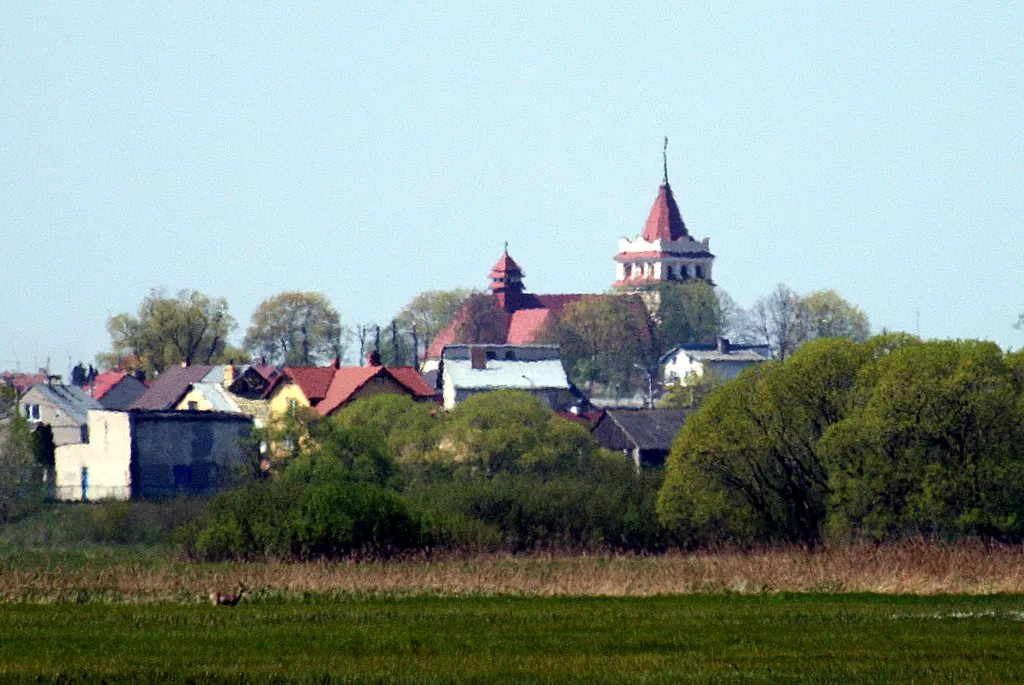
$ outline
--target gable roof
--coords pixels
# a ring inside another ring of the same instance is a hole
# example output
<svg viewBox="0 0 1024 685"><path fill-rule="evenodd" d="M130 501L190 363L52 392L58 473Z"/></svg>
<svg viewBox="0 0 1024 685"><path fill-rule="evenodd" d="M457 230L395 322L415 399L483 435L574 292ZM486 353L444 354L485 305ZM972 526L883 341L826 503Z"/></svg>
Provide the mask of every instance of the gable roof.
<svg viewBox="0 0 1024 685"><path fill-rule="evenodd" d="M226 412L233 412L237 413L241 411L240 407L233 397L225 390L221 384L201 381L190 385L191 390L202 396L211 407L213 411Z"/></svg>
<svg viewBox="0 0 1024 685"><path fill-rule="evenodd" d="M499 340L487 341L496 344L533 344L544 330L549 321L560 315L566 305L592 295L582 294L554 294L536 295L528 293L523 293L518 296L516 309L510 313L501 308L495 295L486 296L499 314L501 327ZM425 355L428 358L439 358L444 347L455 342L458 330L467 315L467 308L465 307L431 342Z"/></svg>
<svg viewBox="0 0 1024 685"><path fill-rule="evenodd" d="M338 369L334 365L323 367L284 367L281 372L272 382L263 396L269 398L278 386L289 381L297 385L313 408L325 398L333 380L334 372Z"/></svg>
<svg viewBox="0 0 1024 685"><path fill-rule="evenodd" d="M130 405L129 409L164 410L172 409L188 391L190 386L203 380L215 367L211 365L193 365L189 366L172 366L165 369L163 373L155 379L149 389L141 395Z"/></svg>
<svg viewBox="0 0 1024 685"><path fill-rule="evenodd" d="M315 406L320 416L327 416L351 399L354 394L368 382L379 375L389 377L416 399L427 399L435 397L435 393L415 370L410 367L371 366L361 367L342 367L334 370L333 378L325 397Z"/></svg>
<svg viewBox="0 0 1024 685"><path fill-rule="evenodd" d="M45 384L48 376L44 373L38 373L10 372L4 371L0 376L0 383L13 387L19 395L35 384Z"/></svg>
<svg viewBox="0 0 1024 685"><path fill-rule="evenodd" d="M641 236L650 243L658 240L673 241L688 237L689 235L668 181L662 182Z"/></svg>
<svg viewBox="0 0 1024 685"><path fill-rule="evenodd" d="M707 362L761 362L771 360L770 348L766 345L757 344L753 345L741 345L726 343L727 345L695 343L682 343L661 357L662 362L679 354L684 354L694 361Z"/></svg>
<svg viewBox="0 0 1024 685"><path fill-rule="evenodd" d="M598 425L605 421L613 421L635 446L643 450L670 450L679 431L682 427L690 410L672 409L645 409L641 410L619 409L607 409L598 421Z"/></svg>
<svg viewBox="0 0 1024 685"><path fill-rule="evenodd" d="M76 386L68 386L61 384L38 383L27 387L23 396L33 391L40 393L47 401L63 410L65 414L79 424L86 424L87 412L92 409L102 409L101 404Z"/></svg>

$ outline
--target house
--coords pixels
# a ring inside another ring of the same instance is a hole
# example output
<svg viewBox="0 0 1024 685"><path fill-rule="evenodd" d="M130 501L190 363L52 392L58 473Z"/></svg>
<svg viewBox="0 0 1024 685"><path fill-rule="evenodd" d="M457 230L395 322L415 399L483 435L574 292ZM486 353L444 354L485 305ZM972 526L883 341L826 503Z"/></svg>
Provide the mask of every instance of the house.
<svg viewBox="0 0 1024 685"><path fill-rule="evenodd" d="M134 401L128 408L155 411L174 409L189 391L193 383L206 382L224 382L224 366L196 364L167 367L153 382L149 388Z"/></svg>
<svg viewBox="0 0 1024 685"><path fill-rule="evenodd" d="M535 343L551 321L555 320L565 306L582 298L583 294L560 294L538 295L526 293L523 281L524 272L508 253L507 248L489 274L491 295L486 296L486 306L490 310L471 312L472 300L467 303L453 321L437 335L427 348L421 371L426 373L437 369L444 348L457 342L461 330L472 321L473 315L487 319L486 330L481 330L473 344L529 345Z"/></svg>
<svg viewBox="0 0 1024 685"><path fill-rule="evenodd" d="M734 345L726 338L720 338L716 344L704 344L692 343L680 345L661 357L664 382L669 383L691 384L697 379L711 377L724 381L733 380L744 368L771 360L770 348L766 345Z"/></svg>
<svg viewBox="0 0 1024 685"><path fill-rule="evenodd" d="M123 411L96 409L88 412L89 440L83 444L59 446L55 451L56 495L61 500L131 499L186 495L207 495L230 483L253 464L255 446L250 443L252 418L236 413L129 410Z"/></svg>
<svg viewBox="0 0 1024 685"><path fill-rule="evenodd" d="M517 389L529 392L555 411L566 411L573 407L588 408L589 402L569 381L561 362L558 345L531 345L465 344L461 345L447 345L442 351L438 374L438 385L441 391L444 408L450 409L475 394L502 389Z"/></svg>
<svg viewBox="0 0 1024 685"><path fill-rule="evenodd" d="M147 390L146 385L134 375L121 371L106 371L95 376L91 383L83 388L85 392L95 399L106 409L126 409Z"/></svg>
<svg viewBox="0 0 1024 685"><path fill-rule="evenodd" d="M75 386L66 386L59 381L59 377L51 376L49 382L32 384L22 393L19 402L23 415L33 426L46 425L52 429L54 446L84 443L88 439L87 426L87 412L92 409L102 409L100 403Z"/></svg>
<svg viewBox="0 0 1024 685"><path fill-rule="evenodd" d="M601 446L614 451L621 451L631 459L638 469L643 466L659 466L663 465L675 439L690 412L686 410L672 409L606 409L590 433Z"/></svg>
<svg viewBox="0 0 1024 685"><path fill-rule="evenodd" d="M369 365L360 367L353 366L341 367L336 359L332 365L325 367L285 367L280 375L273 382L265 395L270 401L271 414L279 414L298 406L312 407L320 416L328 416L347 404L358 399L384 393L409 395L416 401L434 401L436 394L415 369L408 367L389 367L381 365L379 356L374 352L369 355Z"/></svg>

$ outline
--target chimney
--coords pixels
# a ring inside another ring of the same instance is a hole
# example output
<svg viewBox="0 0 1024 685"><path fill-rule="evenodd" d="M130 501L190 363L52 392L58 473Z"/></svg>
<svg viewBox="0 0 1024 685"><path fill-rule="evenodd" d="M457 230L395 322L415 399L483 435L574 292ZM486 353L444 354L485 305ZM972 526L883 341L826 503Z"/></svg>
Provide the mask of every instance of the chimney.
<svg viewBox="0 0 1024 685"><path fill-rule="evenodd" d="M340 357L336 356L335 356L331 363L331 368L332 366L335 370L336 369L340 368Z"/></svg>
<svg viewBox="0 0 1024 685"><path fill-rule="evenodd" d="M368 365L374 367L381 366L381 358L378 350L374 349L375 350L371 350L367 356L367 361Z"/></svg>
<svg viewBox="0 0 1024 685"><path fill-rule="evenodd" d="M486 369L486 348L474 346L470 348L471 368L477 370L481 370Z"/></svg>
<svg viewBox="0 0 1024 685"><path fill-rule="evenodd" d="M725 354L729 354L731 351L731 345L729 339L723 337L719 337L717 347L718 352Z"/></svg>

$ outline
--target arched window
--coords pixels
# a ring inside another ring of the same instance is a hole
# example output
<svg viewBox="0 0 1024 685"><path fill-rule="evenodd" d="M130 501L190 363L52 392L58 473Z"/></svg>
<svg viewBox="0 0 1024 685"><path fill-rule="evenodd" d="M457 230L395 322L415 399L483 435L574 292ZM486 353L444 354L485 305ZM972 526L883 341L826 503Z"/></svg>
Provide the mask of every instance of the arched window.
<svg viewBox="0 0 1024 685"><path fill-rule="evenodd" d="M671 266L667 266L666 269L666 274L665 278L670 281L674 280L674 274L673 269Z"/></svg>
<svg viewBox="0 0 1024 685"><path fill-rule="evenodd" d="M696 265L695 268L695 274L696 278L704 278L703 269L701 265Z"/></svg>

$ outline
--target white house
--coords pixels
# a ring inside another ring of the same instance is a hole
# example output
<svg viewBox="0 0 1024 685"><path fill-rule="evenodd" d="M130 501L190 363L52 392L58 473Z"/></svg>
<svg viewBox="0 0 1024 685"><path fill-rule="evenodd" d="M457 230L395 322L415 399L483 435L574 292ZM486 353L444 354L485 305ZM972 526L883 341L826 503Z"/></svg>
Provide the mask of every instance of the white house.
<svg viewBox="0 0 1024 685"><path fill-rule="evenodd" d="M692 380L702 378L709 373L718 379L725 381L733 379L745 368L771 359L770 347L766 345L732 345L728 339L720 338L717 344L688 343L680 345L661 357L661 362L664 382L688 385Z"/></svg>
<svg viewBox="0 0 1024 685"><path fill-rule="evenodd" d="M556 411L567 411L570 407L588 404L586 400L569 381L561 362L558 345L461 344L443 347L438 373L438 384L441 389L444 407L450 409L474 394L502 389L515 389L527 391Z"/></svg>

